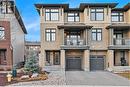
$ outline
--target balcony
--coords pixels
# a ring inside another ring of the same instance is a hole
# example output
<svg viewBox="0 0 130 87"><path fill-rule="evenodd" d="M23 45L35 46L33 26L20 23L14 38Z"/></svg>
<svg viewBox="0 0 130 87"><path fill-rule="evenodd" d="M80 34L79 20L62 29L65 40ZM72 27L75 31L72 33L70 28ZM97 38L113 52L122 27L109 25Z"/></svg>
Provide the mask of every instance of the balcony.
<svg viewBox="0 0 130 87"><path fill-rule="evenodd" d="M71 38L73 39L65 39L64 44L65 45L61 45L61 49L88 49L89 47L89 45L88 47L83 39L77 39Z"/></svg>
<svg viewBox="0 0 130 87"><path fill-rule="evenodd" d="M122 38L118 39L114 39L114 45L130 45L130 39L127 39Z"/></svg>
<svg viewBox="0 0 130 87"><path fill-rule="evenodd" d="M108 49L130 49L130 39L126 38L120 38L118 39L113 39L113 45L108 47L110 48Z"/></svg>

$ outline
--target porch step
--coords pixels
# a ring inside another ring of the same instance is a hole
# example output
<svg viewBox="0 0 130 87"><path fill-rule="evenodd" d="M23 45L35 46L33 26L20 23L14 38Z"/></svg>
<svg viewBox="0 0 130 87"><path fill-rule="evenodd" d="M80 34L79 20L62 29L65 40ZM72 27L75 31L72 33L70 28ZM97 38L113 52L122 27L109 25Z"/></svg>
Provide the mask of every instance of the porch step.
<svg viewBox="0 0 130 87"><path fill-rule="evenodd" d="M130 66L115 66L114 68L113 66L113 71L116 72L126 71L130 71Z"/></svg>
<svg viewBox="0 0 130 87"><path fill-rule="evenodd" d="M43 71L58 71L62 70L60 66L45 66L44 68L43 66Z"/></svg>

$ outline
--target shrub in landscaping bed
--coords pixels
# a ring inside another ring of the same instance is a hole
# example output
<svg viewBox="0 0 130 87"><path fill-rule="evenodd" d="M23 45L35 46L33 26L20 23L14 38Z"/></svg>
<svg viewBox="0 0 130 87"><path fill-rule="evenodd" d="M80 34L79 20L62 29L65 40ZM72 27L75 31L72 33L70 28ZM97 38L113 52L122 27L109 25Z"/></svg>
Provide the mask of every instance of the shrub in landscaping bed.
<svg viewBox="0 0 130 87"><path fill-rule="evenodd" d="M38 73L40 68L39 69L37 58L36 59L37 56L33 53L31 53L28 57L25 63L24 68L24 69L27 74L34 73Z"/></svg>

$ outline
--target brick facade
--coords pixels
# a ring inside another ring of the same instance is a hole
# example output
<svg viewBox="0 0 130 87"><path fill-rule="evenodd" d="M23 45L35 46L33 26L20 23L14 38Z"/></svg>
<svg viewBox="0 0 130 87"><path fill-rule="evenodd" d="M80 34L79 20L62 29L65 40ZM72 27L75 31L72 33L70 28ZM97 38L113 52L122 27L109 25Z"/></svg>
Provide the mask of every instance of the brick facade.
<svg viewBox="0 0 130 87"><path fill-rule="evenodd" d="M6 60L5 61L1 60L2 64L3 65L0 65L1 66L3 67L0 67L0 69L10 69L12 67L12 63L13 59L12 56L13 58L12 51L13 51L11 47L11 41L10 28L10 22L8 21L0 21L0 26L3 27L4 27L5 31L5 39L4 40L0 40L0 50L6 50Z"/></svg>

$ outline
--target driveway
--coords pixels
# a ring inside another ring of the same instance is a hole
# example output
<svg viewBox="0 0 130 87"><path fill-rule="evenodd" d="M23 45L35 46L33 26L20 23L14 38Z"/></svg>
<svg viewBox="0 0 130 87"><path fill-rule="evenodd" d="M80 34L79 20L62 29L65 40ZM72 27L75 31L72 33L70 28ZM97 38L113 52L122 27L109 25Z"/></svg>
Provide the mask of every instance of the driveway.
<svg viewBox="0 0 130 87"><path fill-rule="evenodd" d="M130 81L127 79L112 73L108 72L98 72L100 71L96 72L92 72L78 71L65 71L67 72L63 71L51 71L49 75L48 74L48 79L46 80L36 81L26 82L22 82L10 85L11 86L36 86L36 87L40 86L55 85L87 85L88 87L93 86L91 87L96 86L100 87L103 86L128 86L130 85Z"/></svg>
<svg viewBox="0 0 130 87"><path fill-rule="evenodd" d="M107 86L130 86L130 81L127 79L112 73L103 71L90 72L80 71L68 71L64 74L66 74L66 84L69 85L89 85L96 86L94 85L98 86L102 86L100 85L104 86L106 85Z"/></svg>

